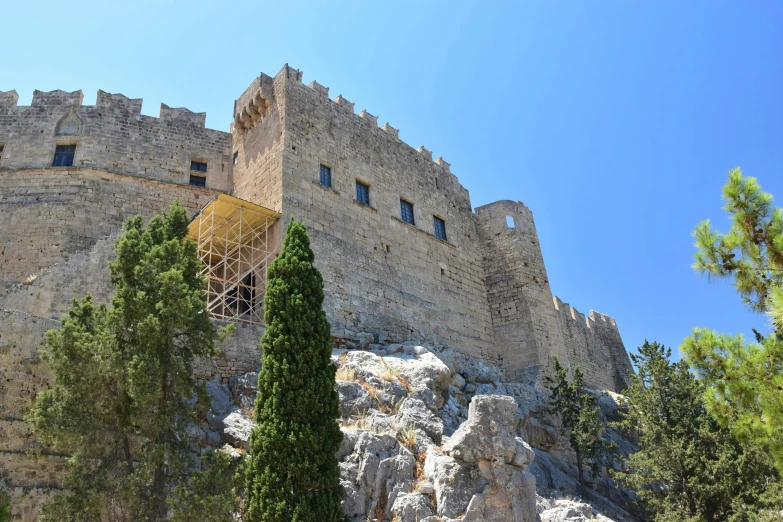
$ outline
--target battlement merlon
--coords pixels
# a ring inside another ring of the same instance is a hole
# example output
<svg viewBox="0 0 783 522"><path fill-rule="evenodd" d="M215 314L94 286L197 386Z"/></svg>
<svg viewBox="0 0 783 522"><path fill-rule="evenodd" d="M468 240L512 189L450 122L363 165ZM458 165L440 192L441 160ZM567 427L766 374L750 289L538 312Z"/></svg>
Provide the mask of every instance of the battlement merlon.
<svg viewBox="0 0 783 522"><path fill-rule="evenodd" d="M83 92L79 90L72 92L67 92L60 90L56 90L47 92L34 90L31 106L36 107L81 106L83 99Z"/></svg>
<svg viewBox="0 0 783 522"><path fill-rule="evenodd" d="M16 106L18 101L18 94L14 89L9 91L0 91L0 106Z"/></svg>
<svg viewBox="0 0 783 522"><path fill-rule="evenodd" d="M143 102L143 98L132 99L127 97L122 94L113 94L99 89L96 100L96 108L103 110L114 111L127 111L131 114L140 116Z"/></svg>
<svg viewBox="0 0 783 522"><path fill-rule="evenodd" d="M159 119L163 121L182 122L198 126L202 128L206 128L206 112L195 113L186 108L173 108L161 102Z"/></svg>

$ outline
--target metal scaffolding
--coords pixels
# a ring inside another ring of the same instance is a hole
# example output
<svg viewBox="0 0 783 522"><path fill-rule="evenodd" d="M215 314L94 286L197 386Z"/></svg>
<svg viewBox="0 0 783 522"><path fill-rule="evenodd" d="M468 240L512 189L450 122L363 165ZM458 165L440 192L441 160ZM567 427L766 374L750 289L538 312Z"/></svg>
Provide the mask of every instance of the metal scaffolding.
<svg viewBox="0 0 783 522"><path fill-rule="evenodd" d="M222 320L259 324L263 324L263 306L268 264L272 257L269 229L281 215L277 212L222 193L207 204L189 225L188 237L197 243L199 257L204 265L203 273L208 279L208 310L212 317Z"/></svg>

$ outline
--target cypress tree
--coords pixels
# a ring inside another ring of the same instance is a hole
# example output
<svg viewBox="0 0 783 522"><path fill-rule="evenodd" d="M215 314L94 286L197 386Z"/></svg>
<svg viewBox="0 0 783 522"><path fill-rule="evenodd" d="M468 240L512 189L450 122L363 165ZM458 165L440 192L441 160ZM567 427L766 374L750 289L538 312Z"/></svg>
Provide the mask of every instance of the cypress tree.
<svg viewBox="0 0 783 522"><path fill-rule="evenodd" d="M262 369L259 373L255 415L258 425L250 435L251 458L246 475L246 502L248 517L252 522L333 522L341 519L341 491L336 453L343 436L336 421L339 415L339 400L335 388L335 368L330 361L331 351L330 328L322 308L324 297L322 276L313 264L314 256L303 223L292 220L288 226L282 252L269 268L265 306L266 329L262 339Z"/></svg>

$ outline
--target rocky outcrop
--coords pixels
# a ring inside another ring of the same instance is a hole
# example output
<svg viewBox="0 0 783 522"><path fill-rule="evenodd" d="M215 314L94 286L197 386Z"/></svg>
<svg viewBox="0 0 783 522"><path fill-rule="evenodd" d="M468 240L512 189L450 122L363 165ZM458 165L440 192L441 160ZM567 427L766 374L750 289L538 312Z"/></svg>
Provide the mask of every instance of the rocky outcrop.
<svg viewBox="0 0 783 522"><path fill-rule="evenodd" d="M516 421L517 405L514 399L508 396L489 395L474 397L470 405L468 418L444 445L441 451L434 447L428 453L424 471L434 485L437 514L449 518L458 518L467 522L533 522L537 520L535 497L535 478L526 471L534 456L533 450L520 438L516 436Z"/></svg>
<svg viewBox="0 0 783 522"><path fill-rule="evenodd" d="M354 522L486 522L635 521L634 517L622 507L629 497L614 485L608 472L593 480L590 505L565 499L579 496L577 474L567 442L559 434L557 419L548 412L546 393L526 384L502 382L502 372L483 361L469 358L448 348L396 345L369 345L367 351L336 349L331 360L338 366L337 390L340 398L343 439L338 455L344 492L343 513ZM252 410L257 390L257 373L253 372L227 379L227 385L215 380L207 383L212 409L198 428L208 443L199 445L200 451L223 446L241 456L253 427ZM596 391L596 402L606 422L619 418L619 396ZM605 432L625 453L633 450L633 440L610 428Z"/></svg>

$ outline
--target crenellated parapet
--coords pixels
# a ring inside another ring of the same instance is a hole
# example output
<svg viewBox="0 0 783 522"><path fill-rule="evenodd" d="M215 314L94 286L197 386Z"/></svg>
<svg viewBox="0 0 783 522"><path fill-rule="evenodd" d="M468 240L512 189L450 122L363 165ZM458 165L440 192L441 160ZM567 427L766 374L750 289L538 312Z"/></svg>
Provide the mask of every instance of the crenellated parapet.
<svg viewBox="0 0 783 522"><path fill-rule="evenodd" d="M159 117L142 115L142 100L98 90L95 105L83 105L83 94L81 90L70 92L59 90L47 92L35 90L30 106L18 106L18 94L14 91L0 93L0 145L4 146L0 168L7 169L53 168L56 147L62 145L75 146L75 152L66 166L85 167L180 184L189 184L191 161L207 164L207 188L230 191L231 151L231 134L206 128L206 114L161 104Z"/></svg>
<svg viewBox="0 0 783 522"><path fill-rule="evenodd" d="M400 140L399 129L393 127L387 122L379 127L378 123L379 117L364 109L357 114L355 110L355 104L349 101L341 94L332 99L328 97L330 89L314 80L305 86L323 99L327 101L342 113L352 115L356 121L365 125L370 131L381 131L392 141L403 145L417 151L428 160L432 162L445 173L450 174L450 164L440 157L434 161L432 151L422 146L415 150L411 146ZM268 77L274 81L291 81L302 83L303 74L301 70L294 69L286 65L274 78ZM456 176L452 180L458 184ZM235 125L239 121L235 116Z"/></svg>
<svg viewBox="0 0 783 522"><path fill-rule="evenodd" d="M588 315L582 314L574 307L554 296L553 301L563 338L572 368L578 367L584 372L586 385L594 388L621 391L629 386L633 371L631 363L614 318L591 310Z"/></svg>

